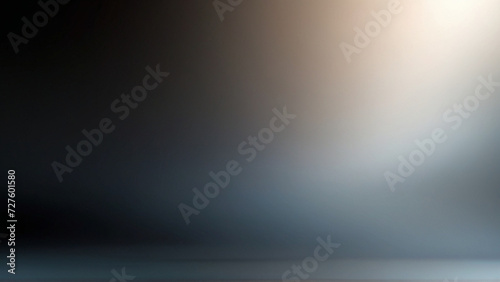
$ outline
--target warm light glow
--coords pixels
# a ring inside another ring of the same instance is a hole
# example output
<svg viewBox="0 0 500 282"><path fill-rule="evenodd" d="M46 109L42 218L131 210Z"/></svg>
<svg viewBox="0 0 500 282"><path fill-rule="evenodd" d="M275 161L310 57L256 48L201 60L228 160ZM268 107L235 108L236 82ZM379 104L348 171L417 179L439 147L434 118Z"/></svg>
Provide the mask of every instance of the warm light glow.
<svg viewBox="0 0 500 282"><path fill-rule="evenodd" d="M437 23L442 29L446 30L451 28L455 28L473 19L477 14L478 10L483 3L484 5L484 1L453 0L429 0L425 2L425 4L433 14L434 17Z"/></svg>

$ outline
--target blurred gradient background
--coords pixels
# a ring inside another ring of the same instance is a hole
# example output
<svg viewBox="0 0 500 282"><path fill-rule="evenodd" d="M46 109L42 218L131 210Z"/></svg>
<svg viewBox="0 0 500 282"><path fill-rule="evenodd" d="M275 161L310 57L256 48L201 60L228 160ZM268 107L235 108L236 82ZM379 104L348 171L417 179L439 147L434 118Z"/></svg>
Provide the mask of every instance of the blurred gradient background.
<svg viewBox="0 0 500 282"><path fill-rule="evenodd" d="M319 235L342 245L310 277L316 279L397 279L401 280L500 279L500 154L499 89L478 107L457 131L443 122L442 113L474 92L479 76L491 75L500 82L500 1L430 0L400 1L403 10L348 64L339 46L342 41L353 45L354 27L363 28L373 17L370 12L386 9L389 1L267 0L247 0L220 19L211 1L72 1L60 7L59 13L15 54L6 35L2 41L1 78L3 126L2 145L2 170L16 169L16 209L18 220L16 232L17 275L10 275L4 262L0 279L82 280L111 280L110 270L123 268L138 281L153 279L278 279L292 265L311 255ZM239 160L244 170L186 226L177 205L182 202L191 205L194 187L201 188L210 180L208 172L223 170L228 160ZM50 163L64 161L66 144L73 147L84 138L80 130L96 128L103 117L111 117L117 128L59 184ZM416 147L413 140L428 138L435 128L443 128L449 137L394 193L389 189L383 172L397 170L399 155L408 156ZM109 109L111 102L143 81L146 66L158 65L171 74L122 122ZM268 125L273 109L285 107L297 117L249 164L237 151L238 144ZM36 1L10 2L3 5L3 34L20 33L23 15L29 18L40 9ZM8 248L2 239L2 256L7 263Z"/></svg>

